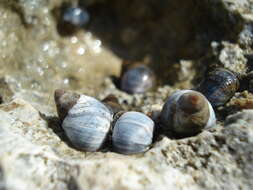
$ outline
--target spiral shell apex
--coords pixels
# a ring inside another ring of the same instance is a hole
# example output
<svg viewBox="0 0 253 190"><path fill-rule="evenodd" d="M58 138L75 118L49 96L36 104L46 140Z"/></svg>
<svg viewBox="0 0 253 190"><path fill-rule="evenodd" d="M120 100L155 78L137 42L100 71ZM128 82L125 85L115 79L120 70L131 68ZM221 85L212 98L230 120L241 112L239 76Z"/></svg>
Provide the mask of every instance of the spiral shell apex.
<svg viewBox="0 0 253 190"><path fill-rule="evenodd" d="M96 151L100 149L103 145L107 138L111 125L113 119L113 115L111 111L102 103L94 98L88 96L82 95L78 95L74 93L66 92L58 90L55 94L56 98L56 103L58 111L60 117L66 116L62 120L62 126L67 136L72 144L79 149L86 151Z"/></svg>
<svg viewBox="0 0 253 190"><path fill-rule="evenodd" d="M200 93L192 90L181 90L177 91L170 96L163 107L160 117L161 118L161 122L165 131L171 131L179 135L186 136L194 135L200 132L204 129L208 128L212 126L216 123L216 119L214 111L211 105L207 99Z"/></svg>
<svg viewBox="0 0 253 190"><path fill-rule="evenodd" d="M117 152L124 154L134 154L143 152L147 150L149 150L148 149L152 142L153 137L154 123L150 118L143 114L138 112L131 111L125 113L117 120L113 129L112 140L113 149Z"/></svg>

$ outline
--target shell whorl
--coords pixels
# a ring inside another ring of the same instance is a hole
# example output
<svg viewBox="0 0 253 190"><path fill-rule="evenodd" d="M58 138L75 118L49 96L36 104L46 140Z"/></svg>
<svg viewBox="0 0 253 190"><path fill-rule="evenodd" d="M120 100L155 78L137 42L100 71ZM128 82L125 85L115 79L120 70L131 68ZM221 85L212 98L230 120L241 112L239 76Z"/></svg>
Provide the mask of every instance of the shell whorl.
<svg viewBox="0 0 253 190"><path fill-rule="evenodd" d="M96 151L100 149L103 145L107 138L111 125L113 119L113 115L111 111L102 103L94 98L87 96L83 95L79 95L79 98L74 98L75 102L69 109L67 113L62 122L62 126L67 136L72 144L79 149L87 151ZM63 111L67 109L65 105L70 105L67 103L63 103L65 104L59 107L64 107ZM67 98L66 92L62 93L61 92L61 96L65 95ZM59 100L63 100L62 96ZM72 93L68 94L71 95ZM74 101L68 101L73 102ZM60 104L60 102L57 103Z"/></svg>
<svg viewBox="0 0 253 190"><path fill-rule="evenodd" d="M56 89L54 95L55 101L58 114L59 117L62 122L64 118L65 118L68 113L68 112L76 103L80 97L80 95L76 93L72 92L68 92L64 90L60 89Z"/></svg>
<svg viewBox="0 0 253 190"><path fill-rule="evenodd" d="M113 149L117 152L125 154L133 154L143 152L147 150L152 142L153 137L154 123L150 118L143 114L138 112L130 111L132 112L126 112L122 115L119 118L116 122L114 127L113 130L112 140L113 144Z"/></svg>
<svg viewBox="0 0 253 190"><path fill-rule="evenodd" d="M203 129L208 128L215 124L216 120L214 111L211 105L205 97L201 93L191 90L181 90L177 91L169 97L162 110L161 115L161 121L166 131L172 131L180 135L192 135L202 131Z"/></svg>
<svg viewBox="0 0 253 190"><path fill-rule="evenodd" d="M210 101L211 105L215 107L223 105L229 101L229 100L235 93L239 88L240 84L237 76L232 72L226 69L222 68L218 68L208 73L204 80L202 81L197 89L197 91L198 91L205 95L205 97Z"/></svg>

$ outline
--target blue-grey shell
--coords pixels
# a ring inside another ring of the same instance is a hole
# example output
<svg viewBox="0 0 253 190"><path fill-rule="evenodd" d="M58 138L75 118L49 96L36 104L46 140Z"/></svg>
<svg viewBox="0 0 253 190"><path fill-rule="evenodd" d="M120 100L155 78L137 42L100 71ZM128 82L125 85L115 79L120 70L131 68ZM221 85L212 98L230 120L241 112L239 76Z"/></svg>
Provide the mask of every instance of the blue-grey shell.
<svg viewBox="0 0 253 190"><path fill-rule="evenodd" d="M125 73L124 74L121 79L121 88L122 90L131 94L140 93L144 93L154 87L155 83L155 76L152 70L147 67L143 65L140 65L136 67L130 69Z"/></svg>
<svg viewBox="0 0 253 190"><path fill-rule="evenodd" d="M215 71L210 72L202 82L198 88L197 90L199 91L206 96L206 97L214 107L220 106L225 104L235 93L238 90L239 86L239 81L236 75L228 70L220 68L218 69L213 70Z"/></svg>
<svg viewBox="0 0 253 190"><path fill-rule="evenodd" d="M149 117L144 114L137 112L131 111L125 113L117 120L113 129L112 139L113 149L117 152L124 154L131 154L140 153L145 151L148 149L152 142L154 127L154 123Z"/></svg>
<svg viewBox="0 0 253 190"><path fill-rule="evenodd" d="M103 104L94 98L85 95L81 95L79 99L75 105L70 109L67 115L63 121L62 126L72 144L76 147L83 150L88 151L96 151L102 147L107 138L111 125L113 118L111 111Z"/></svg>
<svg viewBox="0 0 253 190"><path fill-rule="evenodd" d="M160 115L161 121L165 126L166 130L173 131L182 131L184 130L180 128L180 125L177 125L176 121L175 120L174 114L178 114L174 112L176 112L175 106L176 108L179 99L184 93L191 92L196 92L192 90L179 90L175 92L169 97L164 105ZM211 127L215 125L216 121L216 118L215 113L212 106L208 100L207 100L209 112L209 117L207 122L205 126L203 126L203 129L206 129ZM182 122L183 124L183 121L179 121ZM183 117L182 119L184 119ZM176 125L178 126L175 126Z"/></svg>
<svg viewBox="0 0 253 190"><path fill-rule="evenodd" d="M90 17L88 13L85 9L77 7L69 7L71 8L67 8L64 12L63 15L63 19L64 21L69 23L75 26L81 27L82 26L83 26L89 22Z"/></svg>

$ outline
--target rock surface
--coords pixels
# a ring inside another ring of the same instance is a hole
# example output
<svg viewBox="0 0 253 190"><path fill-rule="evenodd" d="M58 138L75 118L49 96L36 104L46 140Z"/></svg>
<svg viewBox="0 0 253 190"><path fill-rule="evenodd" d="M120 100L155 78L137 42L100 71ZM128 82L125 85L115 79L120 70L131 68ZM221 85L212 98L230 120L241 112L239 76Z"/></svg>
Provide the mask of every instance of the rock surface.
<svg viewBox="0 0 253 190"><path fill-rule="evenodd" d="M168 189L183 190L212 189L251 190L253 185L253 95L249 84L252 80L253 52L253 0L185 0L181 1L133 0L83 0L78 2L87 9L91 17L90 23L73 34L62 35L60 31L66 29L58 26L63 5L73 6L79 1L63 0L1 0L0 5L0 91L1 99L0 112L0 190L25 190L29 189L76 190L86 189L97 190L111 189L116 190ZM150 150L143 154L128 156L121 155L106 149L95 153L81 152L72 147L59 124L53 100L53 91L57 88L64 88L74 90L94 96L101 100L110 94L114 94L125 110L134 110L147 113L160 111L165 100L175 89L194 88L204 76L205 71L217 66L227 68L235 72L244 82L251 79L241 86L244 92L239 92L224 106L216 110L220 122L216 127L193 137L180 139L158 136ZM155 91L143 94L131 95L124 93L117 88L117 81L108 76L119 75L121 63L124 59L147 63L157 74L160 83Z"/></svg>
<svg viewBox="0 0 253 190"><path fill-rule="evenodd" d="M0 157L0 164L2 173L1 184L7 189L26 189L30 188L37 189L118 189L197 189L251 189L253 176L253 140L253 124L252 126L253 110L244 111L228 117L224 127L218 126L213 131L206 131L195 137L183 139L170 139L166 137L161 137L148 152L139 155L129 156L120 155L109 151L93 153L80 152L71 147L66 139L62 130L55 121L52 125L52 118L44 116L35 109L28 103L21 99L15 99L11 103L2 105L0 109L1 116L0 121L0 142L1 146Z"/></svg>
<svg viewBox="0 0 253 190"><path fill-rule="evenodd" d="M155 156L142 155L129 157L110 152L106 153L86 153L80 152L70 147L62 139L60 128L56 134L49 127L47 121L42 119L39 112L26 102L20 99L15 99L14 101L1 107L1 130L0 134L1 138L0 145L1 143L0 161L5 183L6 189L74 189L134 189L151 189L155 188L164 189L175 187L178 189L198 189L191 176L187 175L176 169L166 164L165 160L160 160Z"/></svg>

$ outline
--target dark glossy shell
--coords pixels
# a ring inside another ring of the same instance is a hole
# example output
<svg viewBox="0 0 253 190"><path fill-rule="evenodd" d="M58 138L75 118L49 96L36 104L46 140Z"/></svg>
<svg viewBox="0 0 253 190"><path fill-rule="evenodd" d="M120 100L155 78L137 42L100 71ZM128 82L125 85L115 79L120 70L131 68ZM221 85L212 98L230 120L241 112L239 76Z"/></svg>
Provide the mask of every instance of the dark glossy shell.
<svg viewBox="0 0 253 190"><path fill-rule="evenodd" d="M223 105L232 97L239 88L239 81L236 75L230 71L222 68L218 68L208 73L208 74L197 89L199 92L203 93L213 106L215 107Z"/></svg>
<svg viewBox="0 0 253 190"><path fill-rule="evenodd" d="M85 9L78 7L70 7L65 10L63 14L63 21L67 23L72 24L74 26L80 27L83 26L89 22L90 17L88 13Z"/></svg>
<svg viewBox="0 0 253 190"><path fill-rule="evenodd" d="M121 79L121 89L126 92L131 94L140 93L144 93L153 88L155 84L155 76L152 70L146 66L144 65L138 65L137 67L131 68L124 73Z"/></svg>

